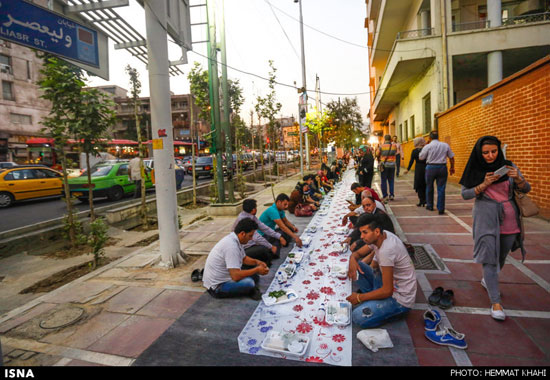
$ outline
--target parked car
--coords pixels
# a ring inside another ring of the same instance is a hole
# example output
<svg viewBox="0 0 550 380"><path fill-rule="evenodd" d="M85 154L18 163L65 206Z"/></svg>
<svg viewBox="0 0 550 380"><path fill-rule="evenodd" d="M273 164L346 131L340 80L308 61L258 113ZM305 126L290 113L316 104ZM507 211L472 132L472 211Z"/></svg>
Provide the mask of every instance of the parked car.
<svg viewBox="0 0 550 380"><path fill-rule="evenodd" d="M242 153L244 154L240 155L242 163L242 166L244 170L247 170L253 167L254 163L254 157L249 153Z"/></svg>
<svg viewBox="0 0 550 380"><path fill-rule="evenodd" d="M18 164L14 162L0 162L0 169L8 168L16 166L18 166Z"/></svg>
<svg viewBox="0 0 550 380"><path fill-rule="evenodd" d="M174 165L176 180L176 189L178 190L180 189L185 177L185 171L183 167L178 164L179 159L175 159L175 165ZM152 158L147 158L149 159L144 159L144 164L147 170L148 169L151 173L151 179L154 186L155 182L154 163L154 159Z"/></svg>
<svg viewBox="0 0 550 380"><path fill-rule="evenodd" d="M47 167L39 166L32 166L19 165L0 170L0 208L8 207L17 201L29 199L61 195L63 187L62 173Z"/></svg>
<svg viewBox="0 0 550 380"><path fill-rule="evenodd" d="M201 176L210 176L212 179L213 175L214 166L213 163L213 157L211 156L200 156L202 157L198 157L195 163L195 178L199 178Z"/></svg>
<svg viewBox="0 0 550 380"><path fill-rule="evenodd" d="M135 184L130 179L128 174L129 166L129 162L116 162L114 163L101 163L94 165L90 171L94 198L106 197L110 200L120 200L126 195L135 193ZM88 177L86 169L79 177L68 179L71 196L77 197L80 201L85 202L88 200ZM146 189L153 187L150 173L146 170L147 174L145 185Z"/></svg>

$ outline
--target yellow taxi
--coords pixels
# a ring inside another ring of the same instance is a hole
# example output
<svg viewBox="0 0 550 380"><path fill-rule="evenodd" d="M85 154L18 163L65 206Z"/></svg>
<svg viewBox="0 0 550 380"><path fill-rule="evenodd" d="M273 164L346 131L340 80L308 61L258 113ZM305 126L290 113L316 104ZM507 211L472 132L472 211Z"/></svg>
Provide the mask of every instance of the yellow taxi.
<svg viewBox="0 0 550 380"><path fill-rule="evenodd" d="M62 194L63 186L63 180L62 173L44 166L31 165L16 166L4 169L0 169L0 208L8 207L17 201L52 196L58 196Z"/></svg>

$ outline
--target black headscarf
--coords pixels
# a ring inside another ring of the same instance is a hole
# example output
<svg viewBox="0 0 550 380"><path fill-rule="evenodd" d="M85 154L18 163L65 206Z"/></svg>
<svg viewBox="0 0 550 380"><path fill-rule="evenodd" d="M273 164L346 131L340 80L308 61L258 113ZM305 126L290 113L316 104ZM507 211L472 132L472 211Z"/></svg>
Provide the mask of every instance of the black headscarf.
<svg viewBox="0 0 550 380"><path fill-rule="evenodd" d="M472 151L464 171L461 180L458 182L467 188L472 188L482 183L485 179L486 172L494 172L505 165L512 165L511 161L505 159L503 152L501 148L501 143L499 139L493 136L484 136L477 141ZM482 155L482 147L487 144L496 145L498 148L498 155L495 161L489 164L485 160ZM507 180L509 176L505 175L499 178L495 183L501 182Z"/></svg>

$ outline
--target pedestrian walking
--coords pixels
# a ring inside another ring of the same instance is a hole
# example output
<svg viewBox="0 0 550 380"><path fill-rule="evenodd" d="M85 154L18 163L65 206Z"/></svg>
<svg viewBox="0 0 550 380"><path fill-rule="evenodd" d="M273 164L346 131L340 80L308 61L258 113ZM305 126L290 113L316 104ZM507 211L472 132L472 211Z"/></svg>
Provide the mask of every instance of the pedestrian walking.
<svg viewBox="0 0 550 380"><path fill-rule="evenodd" d="M398 141L397 136L393 136L392 140L395 145L397 146L396 163L396 177L399 177L401 164L401 161L404 161L404 155L402 146Z"/></svg>
<svg viewBox="0 0 550 380"><path fill-rule="evenodd" d="M133 181L135 186L134 193L134 198L139 198L141 195L141 182L142 178L141 173L141 168L140 157L136 156L129 162L129 171L128 173L131 181Z"/></svg>
<svg viewBox="0 0 550 380"><path fill-rule="evenodd" d="M511 161L505 159L499 139L493 136L484 136L477 141L472 151L461 179L459 182L462 186L462 197L466 200L475 198L473 213L474 261L483 265L483 276L481 285L487 290L491 304L490 315L496 320L505 320L505 314L501 303L499 287L499 275L509 252L520 248L524 259L526 253L523 244L524 231L518 207L514 200L514 190L526 193L530 191L531 187L519 170ZM503 175L495 174L496 170L505 167L509 170Z"/></svg>
<svg viewBox="0 0 550 380"><path fill-rule="evenodd" d="M426 161L419 158L420 151L426 144L426 140L422 137L418 137L413 140L414 149L411 153L411 157L405 174L408 174L414 162L415 165L414 180L413 187L417 194L419 200L418 207L426 207L426 182L425 175Z"/></svg>
<svg viewBox="0 0 550 380"><path fill-rule="evenodd" d="M374 157L371 149L367 146L363 146L361 150L363 151L363 155L360 162L359 167L360 176L359 177L359 182L362 186L370 188L372 187L372 181L374 174Z"/></svg>
<svg viewBox="0 0 550 380"><path fill-rule="evenodd" d="M377 156L378 166L381 176L381 189L384 203L387 203L388 199L393 201L394 197L394 181L396 166L396 161L397 147L391 140L391 135L384 135L384 142L378 149ZM389 194L388 191L388 186L389 188Z"/></svg>
<svg viewBox="0 0 550 380"><path fill-rule="evenodd" d="M451 166L449 172L452 176L454 173L454 154L450 147L447 143L439 142L438 131L432 131L429 136L430 138L430 143L423 147L419 155L419 160L426 160L426 172L425 176L426 180L426 209L433 211L434 201L434 181L437 185L437 208L441 216L445 211L445 192L448 175L447 164L447 159L449 159Z"/></svg>

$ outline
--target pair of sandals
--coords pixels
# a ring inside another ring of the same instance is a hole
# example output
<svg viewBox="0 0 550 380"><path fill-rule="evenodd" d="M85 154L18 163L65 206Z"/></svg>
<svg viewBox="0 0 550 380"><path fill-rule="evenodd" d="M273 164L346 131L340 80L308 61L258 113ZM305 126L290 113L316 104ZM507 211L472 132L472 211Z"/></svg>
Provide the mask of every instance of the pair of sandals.
<svg viewBox="0 0 550 380"><path fill-rule="evenodd" d="M195 269L192 273L191 278L193 282L197 282L202 280L203 276L204 269Z"/></svg>
<svg viewBox="0 0 550 380"><path fill-rule="evenodd" d="M442 309L447 309L453 306L453 302L454 292L451 290L445 290L441 287L437 287L431 294L428 299L429 304L433 306L438 306Z"/></svg>

